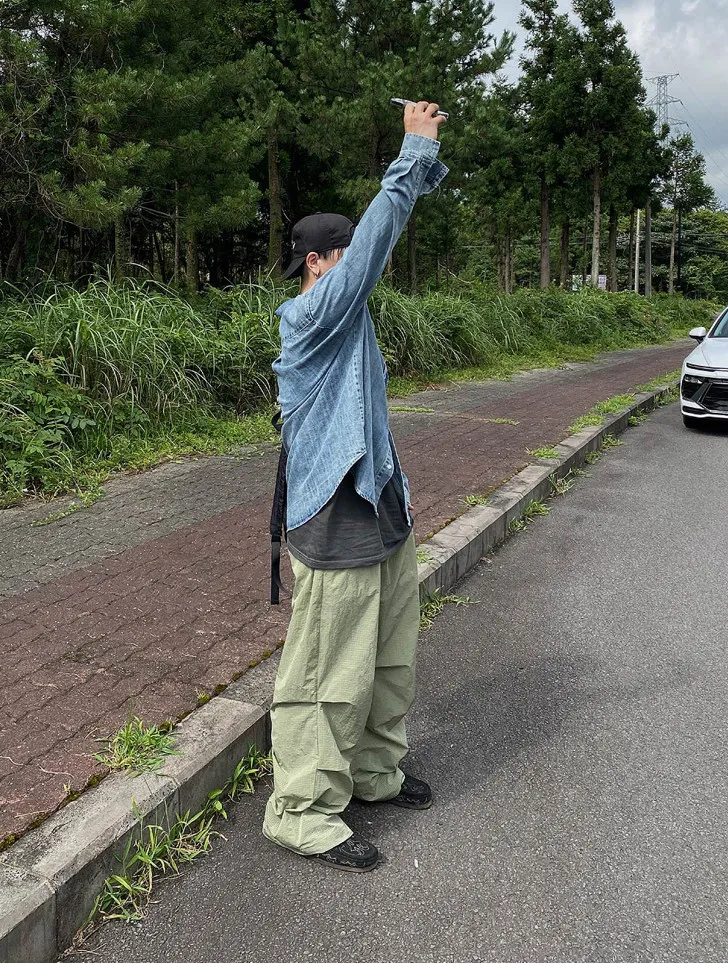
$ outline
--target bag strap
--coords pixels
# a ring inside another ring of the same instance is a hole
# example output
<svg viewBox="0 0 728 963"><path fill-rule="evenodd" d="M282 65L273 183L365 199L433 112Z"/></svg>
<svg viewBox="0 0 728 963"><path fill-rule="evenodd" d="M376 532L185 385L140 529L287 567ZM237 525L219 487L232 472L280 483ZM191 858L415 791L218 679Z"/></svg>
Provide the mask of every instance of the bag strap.
<svg viewBox="0 0 728 963"><path fill-rule="evenodd" d="M271 579L270 600L272 605L279 604L281 591L286 592L281 579L280 569L281 544L285 533L286 521L287 483L286 479L287 463L287 452L282 442L276 478L270 524L271 548ZM280 409L272 418L273 427L280 433L282 426Z"/></svg>

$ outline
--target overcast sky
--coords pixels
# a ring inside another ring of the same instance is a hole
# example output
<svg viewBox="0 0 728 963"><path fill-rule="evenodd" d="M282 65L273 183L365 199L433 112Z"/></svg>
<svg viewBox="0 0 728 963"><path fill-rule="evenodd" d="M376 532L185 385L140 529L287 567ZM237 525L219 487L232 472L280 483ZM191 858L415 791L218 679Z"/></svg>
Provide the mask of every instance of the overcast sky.
<svg viewBox="0 0 728 963"><path fill-rule="evenodd" d="M698 148L706 157L709 180L724 205L728 206L728 57L728 0L615 0L617 15L627 29L630 45L641 58L645 78L666 74L681 74L670 86L670 94L684 103L671 105L670 111L674 118L687 121ZM520 31L517 23L520 7L520 0L495 0L496 32L505 29ZM654 95L655 87L647 82L648 99ZM513 63L508 72L511 76L516 70ZM569 4L562 1L562 6L567 9Z"/></svg>

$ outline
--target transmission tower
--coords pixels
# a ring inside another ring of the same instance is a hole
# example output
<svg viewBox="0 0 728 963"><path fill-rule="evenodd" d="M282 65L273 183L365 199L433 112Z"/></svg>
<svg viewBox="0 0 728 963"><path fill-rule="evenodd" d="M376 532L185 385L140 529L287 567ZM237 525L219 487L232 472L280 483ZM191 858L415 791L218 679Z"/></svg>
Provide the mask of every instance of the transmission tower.
<svg viewBox="0 0 728 963"><path fill-rule="evenodd" d="M668 86L681 75L677 74L661 75L647 79L657 87L655 97L646 105L653 108L656 114L656 130L660 133L664 125L671 127L678 125L685 124L685 121L679 120L670 115L670 106L674 104L682 105L682 101L669 95Z"/></svg>

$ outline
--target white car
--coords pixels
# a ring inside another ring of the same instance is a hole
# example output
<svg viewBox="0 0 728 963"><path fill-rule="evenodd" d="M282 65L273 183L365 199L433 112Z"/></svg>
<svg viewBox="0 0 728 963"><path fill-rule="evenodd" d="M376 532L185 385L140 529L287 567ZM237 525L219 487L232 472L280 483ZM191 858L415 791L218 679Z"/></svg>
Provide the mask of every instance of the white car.
<svg viewBox="0 0 728 963"><path fill-rule="evenodd" d="M693 429L706 419L728 419L728 308L719 315L709 331L702 327L692 329L689 336L699 343L686 359L682 367L681 384L681 409L685 426Z"/></svg>

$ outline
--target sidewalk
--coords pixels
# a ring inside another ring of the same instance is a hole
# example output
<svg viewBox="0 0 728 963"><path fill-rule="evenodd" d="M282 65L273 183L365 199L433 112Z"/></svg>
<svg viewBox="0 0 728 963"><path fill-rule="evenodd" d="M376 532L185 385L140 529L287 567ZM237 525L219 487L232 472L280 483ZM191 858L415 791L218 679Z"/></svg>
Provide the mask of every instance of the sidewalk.
<svg viewBox="0 0 728 963"><path fill-rule="evenodd" d="M289 607L271 608L268 603L268 520L277 455L270 446L242 454L166 465L145 474L114 479L105 486L106 496L91 507L49 525L32 526L70 501L13 509L0 513L0 661L5 671L0 723L0 838L21 832L102 769L93 761L94 740L115 731L131 711L151 722L177 717L195 707L200 692L210 692L274 649L285 634ZM569 425L597 402L678 368L689 349L688 343L609 354L591 364L523 374L508 382L462 385L413 395L402 404L434 409L430 412L392 413L392 425L403 464L411 480L420 541L466 509L465 495L491 490L530 462L526 450L561 441ZM505 417L518 425L492 423Z"/></svg>

